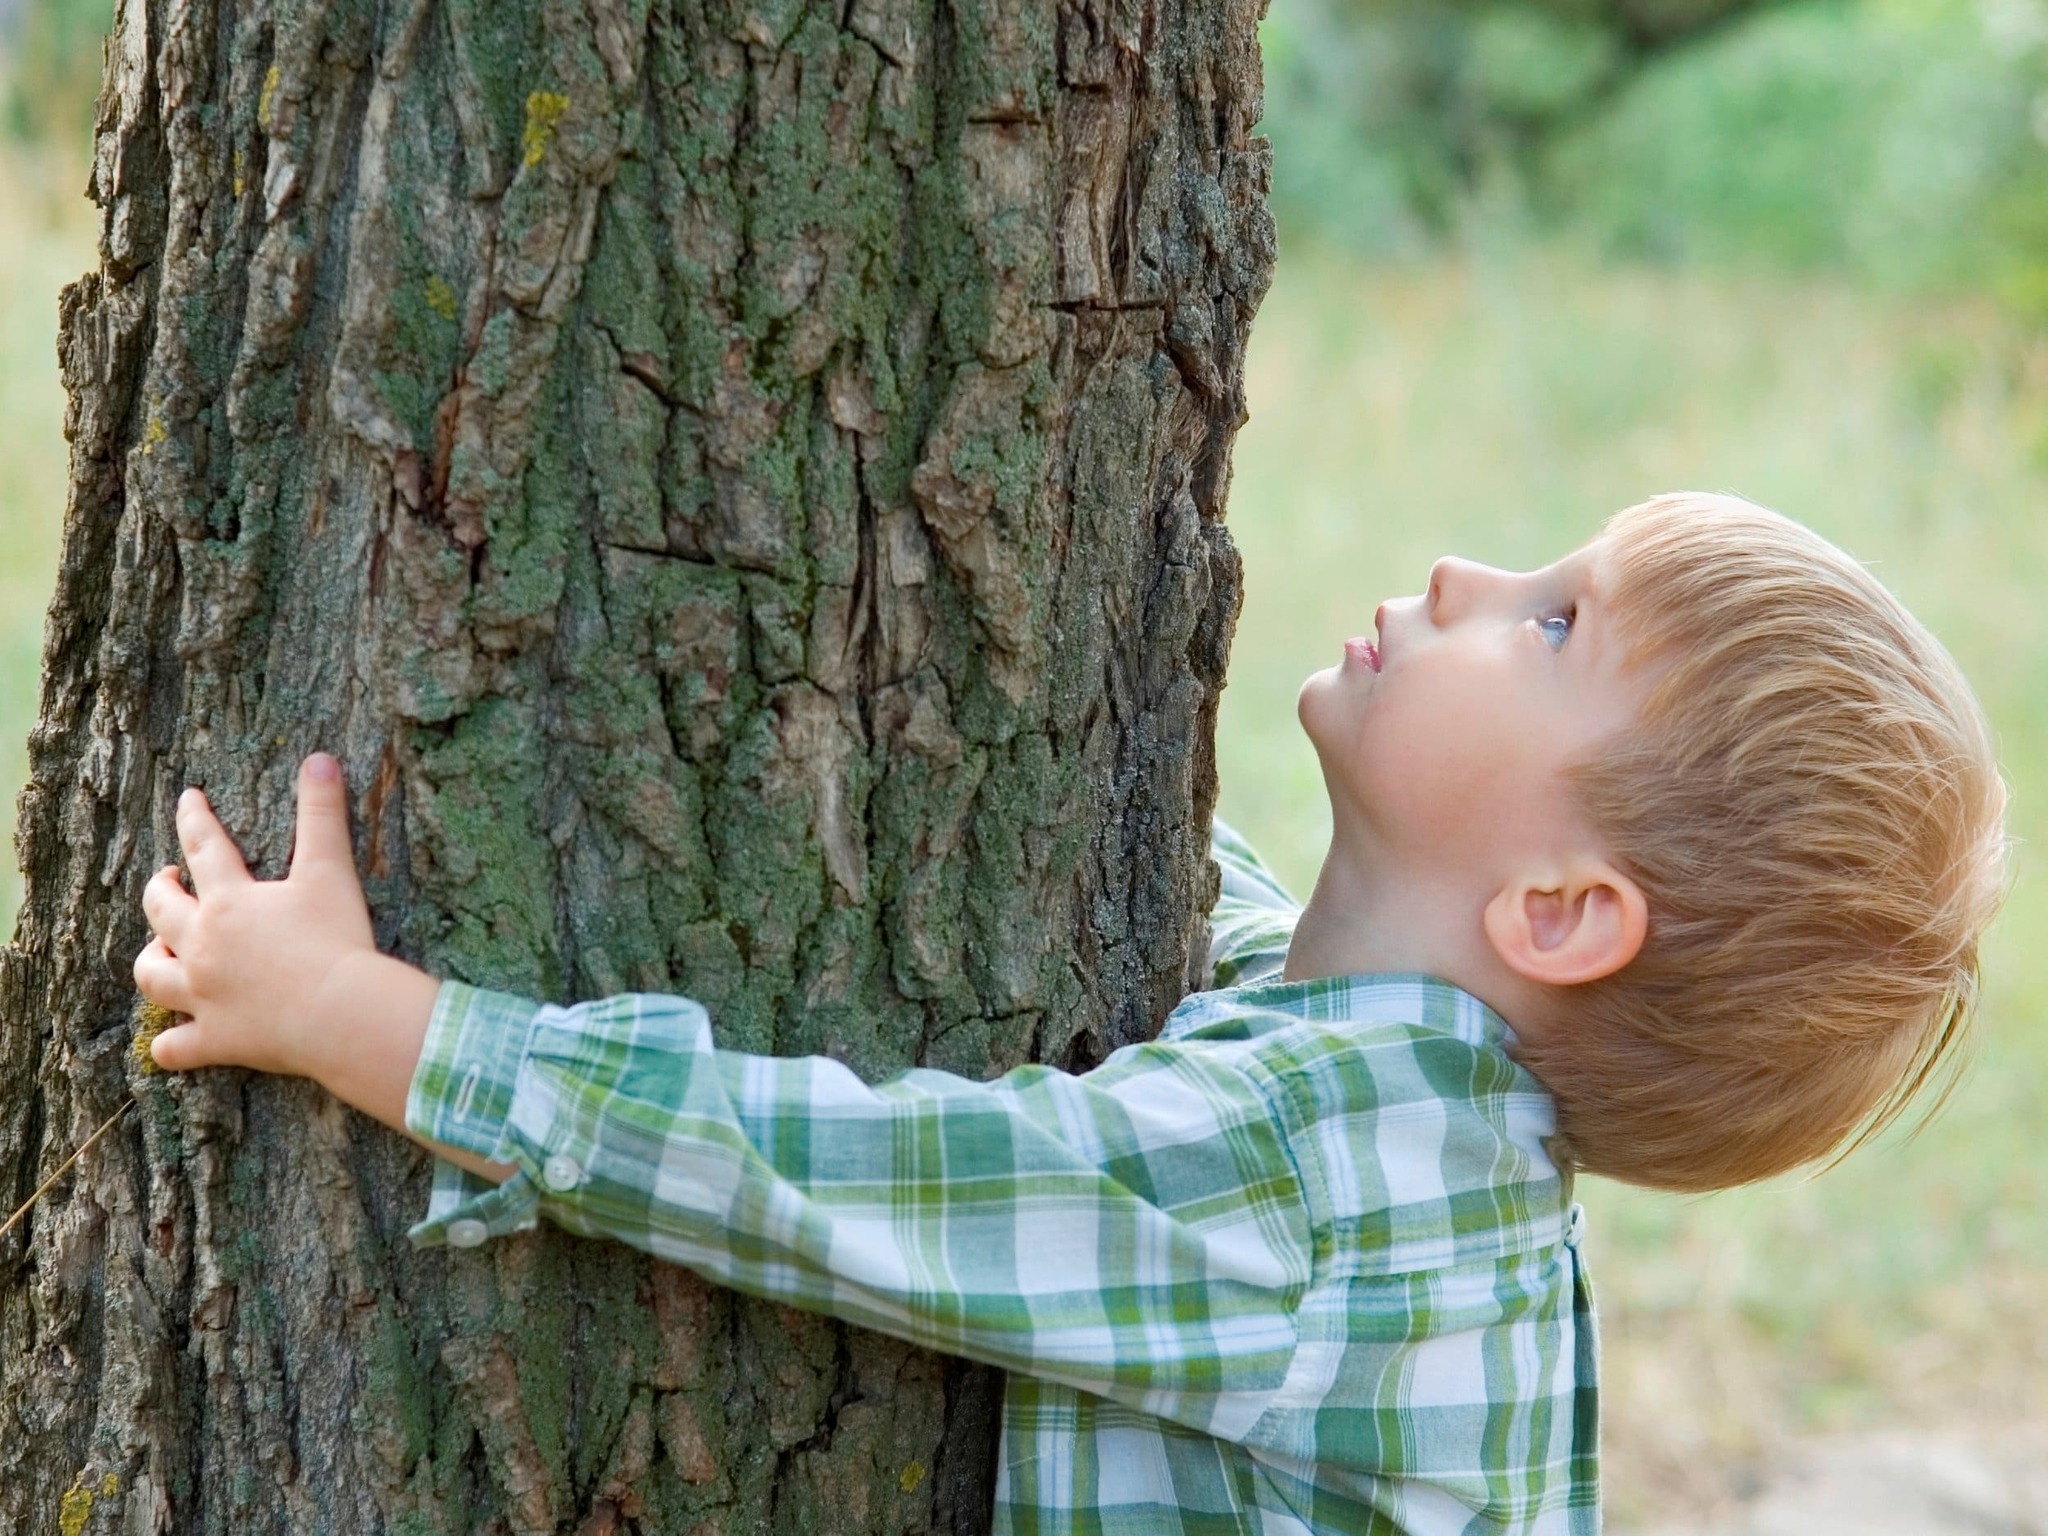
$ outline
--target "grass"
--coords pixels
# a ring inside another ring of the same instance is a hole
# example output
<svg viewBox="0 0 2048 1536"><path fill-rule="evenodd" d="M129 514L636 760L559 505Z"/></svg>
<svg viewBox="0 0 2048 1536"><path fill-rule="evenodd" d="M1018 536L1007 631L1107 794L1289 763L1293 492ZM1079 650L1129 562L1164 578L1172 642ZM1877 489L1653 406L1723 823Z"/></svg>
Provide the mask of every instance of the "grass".
<svg viewBox="0 0 2048 1536"><path fill-rule="evenodd" d="M2048 344L2016 332L1989 305L1887 302L1831 282L1604 268L1569 252L1494 235L1457 261L1374 271L1290 247L1251 344L1251 421L1239 440L1230 517L1248 572L1220 737L1224 809L1301 892L1311 884L1328 823L1315 761L1294 720L1294 692L1389 595L1419 590L1432 558L1453 551L1514 568L1546 562L1592 533L1605 513L1663 488L1733 489L1800 517L1863 558L1945 639L1977 686L2000 734L2019 841L2017 887L1989 946L1979 1058L1946 1112L1916 1139L1888 1136L1829 1174L1685 1201L1591 1180L1585 1194L1608 1348L1610 1487L1616 1523L1714 1502L1786 1432L2048 1413L2048 1325L2037 1305L2048 1277L2048 1166L2037 1141L2048 1116L2048 958L2039 945L2048 897L2038 864L2048 779L2048 519Z"/></svg>
<svg viewBox="0 0 2048 1536"><path fill-rule="evenodd" d="M1607 511L1661 488L1736 489L1801 517L1865 558L1950 642L1998 723L2014 794L2021 878L1991 948L1981 1058L1946 1115L1914 1143L1891 1137L1827 1176L1690 1202L1599 1184L1587 1192L1609 1354L1610 1486L1616 1520L1710 1503L1784 1432L1922 1419L2008 1418L2048 1412L2048 1325L2036 1304L2048 1275L2048 1171L2036 1130L2048 1121L2048 958L2036 943L2048 899L2037 866L2048 777L2048 519L2048 346L2013 332L1991 307L1882 301L1830 282L1604 269L1567 251L1494 238L1454 262L1370 271L1290 247L1252 344L1252 421L1240 440L1231 522L1248 564L1248 594L1223 715L1224 808L1304 890L1326 831L1320 782L1292 713L1295 689L1388 594L1417 590L1431 558L1452 550L1510 566L1544 561L1588 535ZM6 821L20 780L65 477L53 348L56 291L92 261L89 209L52 191L79 183L0 157L0 465L0 768ZM10 859L0 915L18 900Z"/></svg>

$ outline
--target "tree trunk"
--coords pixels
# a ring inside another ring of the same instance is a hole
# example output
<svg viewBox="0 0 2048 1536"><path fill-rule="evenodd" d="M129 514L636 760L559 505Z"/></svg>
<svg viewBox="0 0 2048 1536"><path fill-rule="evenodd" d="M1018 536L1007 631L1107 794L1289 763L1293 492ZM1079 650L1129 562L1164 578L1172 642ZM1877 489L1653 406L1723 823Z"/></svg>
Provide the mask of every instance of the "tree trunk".
<svg viewBox="0 0 2048 1536"><path fill-rule="evenodd" d="M987 1528L1000 1378L866 1333L747 1301L623 1248L544 1229L469 1252L412 1249L430 1159L308 1084L232 1071L146 1075L131 1049L140 886L174 851L174 792L202 783L261 875L283 872L295 763L317 747L344 759L379 942L441 974L556 1000L660 989L702 998L728 1047L837 1056L872 1078L916 1062L982 1076L1034 1058L1078 1067L1152 1030L1194 977L1208 896L1213 720L1240 588L1222 516L1247 329L1271 269L1253 0L123 0L100 106L95 174L103 263L63 300L71 495L19 842L27 897L0 971L0 1186L8 1210L131 1093L140 1102L0 1247L0 1527L25 1533L974 1531Z"/></svg>

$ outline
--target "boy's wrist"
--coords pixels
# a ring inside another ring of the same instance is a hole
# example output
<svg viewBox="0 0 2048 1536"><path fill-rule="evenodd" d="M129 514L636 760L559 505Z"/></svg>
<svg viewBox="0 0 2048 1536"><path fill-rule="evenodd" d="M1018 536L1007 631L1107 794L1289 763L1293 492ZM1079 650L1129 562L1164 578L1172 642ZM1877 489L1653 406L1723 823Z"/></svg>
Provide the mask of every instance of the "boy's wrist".
<svg viewBox="0 0 2048 1536"><path fill-rule="evenodd" d="M437 977L376 951L364 949L336 963L305 1013L299 1070L337 1098L475 1174L501 1183L517 1171L516 1165L492 1163L468 1150L441 1145L415 1133L406 1123L406 1108L442 984Z"/></svg>
<svg viewBox="0 0 2048 1536"><path fill-rule="evenodd" d="M337 961L310 998L293 1034L296 1039L295 1070L346 1101L402 1129L403 1086L397 1099L398 1120L383 1114L390 1087L402 1069L406 1086L418 1059L441 983L424 971L372 949L357 950Z"/></svg>

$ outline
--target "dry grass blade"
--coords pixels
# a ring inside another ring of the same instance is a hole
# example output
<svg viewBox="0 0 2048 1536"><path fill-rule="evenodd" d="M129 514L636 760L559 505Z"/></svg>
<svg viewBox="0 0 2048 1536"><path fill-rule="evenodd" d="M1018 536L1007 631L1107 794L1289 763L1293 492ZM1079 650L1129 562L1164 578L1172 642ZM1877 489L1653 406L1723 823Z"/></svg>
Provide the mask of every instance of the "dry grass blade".
<svg viewBox="0 0 2048 1536"><path fill-rule="evenodd" d="M91 1148L136 1101L130 1099L122 1104L65 1162L58 1167L0 1227L0 1238L4 1238L25 1216L35 1203L45 1193Z"/></svg>

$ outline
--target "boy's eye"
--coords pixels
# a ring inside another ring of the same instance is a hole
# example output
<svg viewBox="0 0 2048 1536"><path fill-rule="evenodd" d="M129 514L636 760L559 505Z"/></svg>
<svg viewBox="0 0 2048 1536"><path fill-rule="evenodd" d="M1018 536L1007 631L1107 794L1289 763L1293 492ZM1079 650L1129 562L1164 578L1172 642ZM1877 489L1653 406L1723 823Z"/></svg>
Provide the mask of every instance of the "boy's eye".
<svg viewBox="0 0 2048 1536"><path fill-rule="evenodd" d="M1537 620L1539 629L1552 651L1561 651L1570 633L1575 612L1575 607L1559 614L1550 615Z"/></svg>

